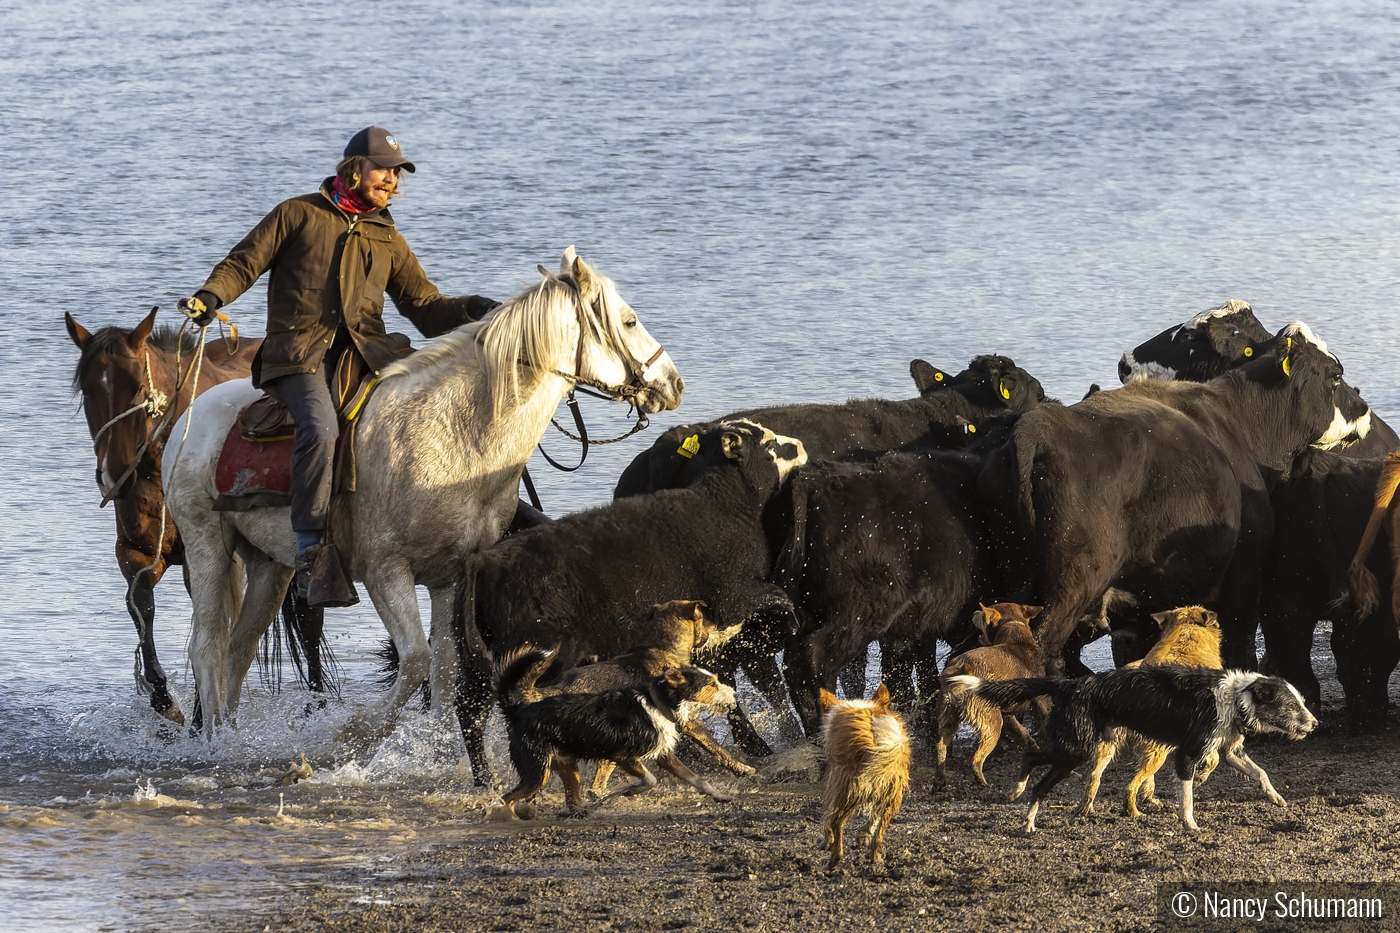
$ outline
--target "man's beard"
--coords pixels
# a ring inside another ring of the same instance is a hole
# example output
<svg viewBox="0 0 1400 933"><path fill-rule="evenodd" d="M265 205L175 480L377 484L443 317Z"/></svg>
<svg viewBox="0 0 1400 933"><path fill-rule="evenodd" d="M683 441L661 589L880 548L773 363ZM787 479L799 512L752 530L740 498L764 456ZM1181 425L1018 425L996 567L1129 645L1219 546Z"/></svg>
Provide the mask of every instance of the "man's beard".
<svg viewBox="0 0 1400 933"><path fill-rule="evenodd" d="M397 190L397 183L377 187L373 187L363 184L357 189L357 193L365 200L377 208L385 208Z"/></svg>

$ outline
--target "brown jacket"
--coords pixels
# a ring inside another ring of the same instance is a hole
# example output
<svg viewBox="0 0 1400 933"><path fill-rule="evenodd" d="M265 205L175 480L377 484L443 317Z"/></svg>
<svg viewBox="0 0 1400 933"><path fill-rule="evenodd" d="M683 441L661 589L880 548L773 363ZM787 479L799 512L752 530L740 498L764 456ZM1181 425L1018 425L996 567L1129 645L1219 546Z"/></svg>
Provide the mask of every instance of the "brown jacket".
<svg viewBox="0 0 1400 933"><path fill-rule="evenodd" d="M216 295L225 306L238 298L269 268L267 336L253 363L253 382L258 386L285 374L317 372L340 327L344 327L361 355L375 373L398 356L394 349L405 341L388 336L382 317L386 289L400 312L426 336L436 336L480 316L492 303L476 296L445 298L426 276L386 208L356 216L344 212L330 200L330 179L326 179L319 192L290 199L278 205L216 266L202 289Z"/></svg>

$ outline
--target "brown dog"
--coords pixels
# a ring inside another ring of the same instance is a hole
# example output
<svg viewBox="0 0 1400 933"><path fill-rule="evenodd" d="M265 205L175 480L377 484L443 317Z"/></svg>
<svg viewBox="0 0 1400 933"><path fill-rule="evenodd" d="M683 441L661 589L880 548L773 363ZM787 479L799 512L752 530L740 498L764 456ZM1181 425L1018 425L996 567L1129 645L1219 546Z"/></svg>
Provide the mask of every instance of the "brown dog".
<svg viewBox="0 0 1400 933"><path fill-rule="evenodd" d="M970 723L978 734L978 745L972 757L972 768L981 784L988 784L983 772L983 763L998 744L1004 723L1009 724L1014 735L1027 747L1038 747L1017 717L1031 708L1028 702L1003 710L985 699L970 695L948 680L953 676L970 675L989 681L1040 676L1043 671L1039 650L1029 624L1043 607L1001 602L991 607L984 606L972 619L982 633L984 645L950 658L944 668L936 710L939 734L936 750L936 776L939 781L946 781L947 745L963 722ZM1042 715L1048 715L1048 703L1041 699Z"/></svg>
<svg viewBox="0 0 1400 933"><path fill-rule="evenodd" d="M1215 613L1198 606L1188 606L1153 614L1153 618L1162 629L1160 640L1143 659L1123 665L1125 669L1171 665L1199 668L1223 669L1220 648L1222 633ZM1160 804L1155 795L1155 775L1172 751L1171 747L1147 740L1137 733L1119 729L1113 743L1101 745L1096 763L1086 789L1085 800L1075 813L1082 815L1090 813L1104 770L1119 750L1133 745L1140 749L1142 762L1127 786L1123 814L1134 817L1140 816L1136 801L1141 787L1143 804ZM1218 763L1218 754L1207 757L1204 768L1195 777L1196 786L1203 784Z"/></svg>
<svg viewBox="0 0 1400 933"><path fill-rule="evenodd" d="M824 688L819 695L823 716L823 733L827 755L827 775L823 799L825 850L831 853L827 871L836 870L843 857L843 831L847 820L858 811L868 810L871 818L863 833L862 845L867 839L874 871L883 868L883 842L888 825L899 810L909 782L910 742L901 716L890 708L890 693L882 683L872 700L842 701Z"/></svg>
<svg viewBox="0 0 1400 933"><path fill-rule="evenodd" d="M542 688L534 687L531 677L530 686L537 696L602 692L636 685L658 676L668 667L683 667L693 663L698 655L710 653L737 635L740 630L738 625L722 630L714 627L704 615L705 602L693 600L673 600L653 606L648 624L649 637L626 654L566 671L555 684ZM741 776L753 775L755 769L736 758L719 744L700 718L688 717L679 724L680 731L703 747L725 768ZM672 755L658 762L676 776L717 799L727 799ZM615 766L612 761L598 761L592 789L596 796L604 796Z"/></svg>

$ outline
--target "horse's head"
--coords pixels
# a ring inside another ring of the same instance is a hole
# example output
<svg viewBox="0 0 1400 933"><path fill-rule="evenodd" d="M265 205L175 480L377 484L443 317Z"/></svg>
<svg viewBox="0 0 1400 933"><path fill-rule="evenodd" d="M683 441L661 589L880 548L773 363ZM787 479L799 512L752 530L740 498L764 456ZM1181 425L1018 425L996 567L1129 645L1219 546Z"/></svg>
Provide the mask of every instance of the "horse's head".
<svg viewBox="0 0 1400 933"><path fill-rule="evenodd" d="M584 381L609 390L624 389L623 393L632 399L640 411L648 414L678 408L684 388L684 382L665 348L648 333L635 312L620 296L613 281L595 271L576 255L572 245L564 252L559 278L572 281L578 291L580 324L583 328L580 344L577 375Z"/></svg>
<svg viewBox="0 0 1400 933"><path fill-rule="evenodd" d="M104 495L125 494L115 487L146 442L152 419L158 416L164 405L164 396L152 385L147 342L152 332L156 312L155 308L131 331L109 326L91 334L71 314L65 313L66 330L81 353L74 377L74 389L82 395L84 412L94 444L97 461L96 480ZM129 488L130 478L121 485Z"/></svg>

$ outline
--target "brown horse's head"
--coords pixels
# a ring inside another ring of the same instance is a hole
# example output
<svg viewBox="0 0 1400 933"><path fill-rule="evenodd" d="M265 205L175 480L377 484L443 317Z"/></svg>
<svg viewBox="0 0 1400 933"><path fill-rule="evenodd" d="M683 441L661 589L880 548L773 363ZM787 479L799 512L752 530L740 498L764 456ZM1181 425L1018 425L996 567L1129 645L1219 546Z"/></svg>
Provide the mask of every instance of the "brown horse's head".
<svg viewBox="0 0 1400 933"><path fill-rule="evenodd" d="M81 352L74 376L74 389L82 395L84 412L97 456L96 480L105 495L127 495L136 472L116 489L168 403L166 344L181 339L178 333L165 328L152 339L156 309L152 311L131 331L109 326L91 334L70 314L64 313L68 334Z"/></svg>

